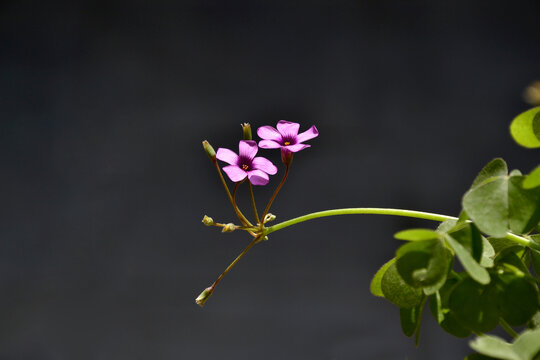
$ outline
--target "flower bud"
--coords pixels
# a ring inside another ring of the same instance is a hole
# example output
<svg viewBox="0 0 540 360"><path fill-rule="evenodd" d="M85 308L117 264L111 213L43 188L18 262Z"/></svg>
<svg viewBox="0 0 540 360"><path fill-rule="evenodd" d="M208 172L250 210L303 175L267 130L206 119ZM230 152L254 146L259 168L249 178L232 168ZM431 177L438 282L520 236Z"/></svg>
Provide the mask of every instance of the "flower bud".
<svg viewBox="0 0 540 360"><path fill-rule="evenodd" d="M216 153L214 149L207 140L204 140L202 143L204 149L209 158L213 161L216 160Z"/></svg>
<svg viewBox="0 0 540 360"><path fill-rule="evenodd" d="M210 217L209 217L206 215L205 214L202 220L202 223L207 226L211 226L214 225L214 220Z"/></svg>
<svg viewBox="0 0 540 360"><path fill-rule="evenodd" d="M241 125L243 132L243 140L252 140L252 134L251 127L249 123L243 123Z"/></svg>
<svg viewBox="0 0 540 360"><path fill-rule="evenodd" d="M209 287L202 291L201 293L195 300L198 305L202 307L208 299L212 294L213 292L213 288L211 287Z"/></svg>
<svg viewBox="0 0 540 360"><path fill-rule="evenodd" d="M222 230L223 233L228 232L234 232L232 231L236 230L236 226L232 223L228 223L227 225L226 223Z"/></svg>
<svg viewBox="0 0 540 360"><path fill-rule="evenodd" d="M273 214L269 213L264 217L263 222L264 224L268 222L272 221L276 219L276 216Z"/></svg>

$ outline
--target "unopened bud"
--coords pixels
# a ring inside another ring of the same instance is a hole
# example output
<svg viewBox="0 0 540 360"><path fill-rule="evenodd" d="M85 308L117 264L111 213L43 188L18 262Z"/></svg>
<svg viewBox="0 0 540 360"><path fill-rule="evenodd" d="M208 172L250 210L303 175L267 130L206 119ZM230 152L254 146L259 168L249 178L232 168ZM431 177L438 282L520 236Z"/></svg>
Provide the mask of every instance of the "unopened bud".
<svg viewBox="0 0 540 360"><path fill-rule="evenodd" d="M228 223L227 225L226 223L222 230L223 233L228 232L234 232L232 231L236 230L236 226L232 223Z"/></svg>
<svg viewBox="0 0 540 360"><path fill-rule="evenodd" d="M202 143L204 149L206 153L211 160L215 160L216 158L216 153L214 149L207 140L204 140Z"/></svg>
<svg viewBox="0 0 540 360"><path fill-rule="evenodd" d="M211 226L214 225L214 220L210 217L209 217L206 215L205 214L202 220L202 223L207 226Z"/></svg>
<svg viewBox="0 0 540 360"><path fill-rule="evenodd" d="M252 134L251 127L249 123L243 123L241 125L243 132L243 139L246 140L252 140Z"/></svg>
<svg viewBox="0 0 540 360"><path fill-rule="evenodd" d="M264 217L263 222L264 223L266 223L272 221L276 219L276 216L273 214L269 213Z"/></svg>
<svg viewBox="0 0 540 360"><path fill-rule="evenodd" d="M213 288L211 287L209 287L202 291L201 293L195 300L198 305L202 307L208 299L212 294L213 292Z"/></svg>

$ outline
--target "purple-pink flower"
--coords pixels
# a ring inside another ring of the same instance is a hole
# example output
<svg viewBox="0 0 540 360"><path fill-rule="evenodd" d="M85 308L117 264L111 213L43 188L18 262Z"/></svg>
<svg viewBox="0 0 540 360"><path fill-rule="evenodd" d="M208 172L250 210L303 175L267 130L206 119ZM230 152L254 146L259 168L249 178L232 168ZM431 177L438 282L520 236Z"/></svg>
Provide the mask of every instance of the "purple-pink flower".
<svg viewBox="0 0 540 360"><path fill-rule="evenodd" d="M250 140L241 140L239 143L239 155L231 150L224 148L219 148L216 154L216 158L229 164L229 166L223 167L223 170L233 182L239 182L248 177L249 181L254 185L266 185L269 181L269 174L273 175L277 173L277 167L269 160L263 157L255 157L258 151L257 142Z"/></svg>
<svg viewBox="0 0 540 360"><path fill-rule="evenodd" d="M311 146L307 144L303 144L303 142L309 140L318 136L318 129L314 126L310 127L307 131L298 134L300 126L298 123L289 122L281 119L277 124L277 129L270 126L263 126L257 129L258 136L262 139L259 143L259 147L267 149L281 148L282 151L291 152L297 152Z"/></svg>

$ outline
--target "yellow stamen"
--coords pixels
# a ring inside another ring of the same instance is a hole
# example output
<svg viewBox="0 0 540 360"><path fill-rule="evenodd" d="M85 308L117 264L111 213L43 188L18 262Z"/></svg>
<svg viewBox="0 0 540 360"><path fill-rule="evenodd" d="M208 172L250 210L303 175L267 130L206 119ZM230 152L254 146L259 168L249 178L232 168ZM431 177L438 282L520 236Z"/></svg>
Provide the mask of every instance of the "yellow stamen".
<svg viewBox="0 0 540 360"><path fill-rule="evenodd" d="M247 170L249 168L248 165L244 164L243 163L242 168L243 170Z"/></svg>
<svg viewBox="0 0 540 360"><path fill-rule="evenodd" d="M286 141L287 142L284 142L285 147L286 146L290 145L290 142Z"/></svg>

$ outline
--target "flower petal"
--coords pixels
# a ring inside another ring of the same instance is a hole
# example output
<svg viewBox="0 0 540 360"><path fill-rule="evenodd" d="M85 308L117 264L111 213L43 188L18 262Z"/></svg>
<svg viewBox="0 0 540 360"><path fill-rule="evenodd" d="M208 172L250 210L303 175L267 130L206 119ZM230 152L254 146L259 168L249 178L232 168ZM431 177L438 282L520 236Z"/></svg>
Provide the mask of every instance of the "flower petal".
<svg viewBox="0 0 540 360"><path fill-rule="evenodd" d="M254 158L257 153L258 149L257 144L255 141L251 140L240 140L239 145L239 155L240 157L250 159L250 160Z"/></svg>
<svg viewBox="0 0 540 360"><path fill-rule="evenodd" d="M300 143L309 140L318 136L319 134L317 128L314 126L313 126L306 131L297 135L297 143Z"/></svg>
<svg viewBox="0 0 540 360"><path fill-rule="evenodd" d="M271 161L263 157L257 157L253 159L252 164L253 168L256 169L261 170L271 175L275 175L276 174L278 169L277 168Z"/></svg>
<svg viewBox="0 0 540 360"><path fill-rule="evenodd" d="M311 147L311 145L307 144L296 144L292 145L284 146L283 149L285 149L291 152L297 152L309 147Z"/></svg>
<svg viewBox="0 0 540 360"><path fill-rule="evenodd" d="M286 121L284 120L280 120L277 124L277 130L284 136L291 137L296 137L298 133L300 126L300 124Z"/></svg>
<svg viewBox="0 0 540 360"><path fill-rule="evenodd" d="M231 165L223 167L223 170L233 182L237 182L241 181L246 178L247 174L247 172L243 170L239 167L235 165Z"/></svg>
<svg viewBox="0 0 540 360"><path fill-rule="evenodd" d="M219 148L216 154L216 158L227 163L231 165L237 165L238 159L239 158L237 154L231 150L229 149L223 148Z"/></svg>
<svg viewBox="0 0 540 360"><path fill-rule="evenodd" d="M271 149L280 148L281 146L282 145L273 140L261 140L259 143L259 147L262 148L267 149Z"/></svg>
<svg viewBox="0 0 540 360"><path fill-rule="evenodd" d="M250 170L252 171L248 171L248 177L251 184L256 185L266 185L269 181L269 176L264 172L260 170Z"/></svg>
<svg viewBox="0 0 540 360"><path fill-rule="evenodd" d="M263 126L258 128L257 132L258 136L262 139L269 140L273 140L279 142L281 142L282 138L281 134L274 128L270 126Z"/></svg>

